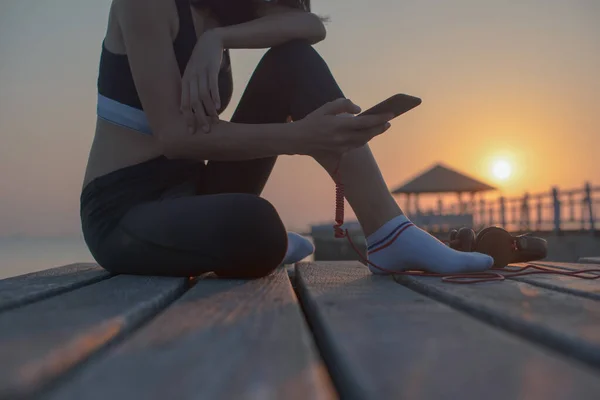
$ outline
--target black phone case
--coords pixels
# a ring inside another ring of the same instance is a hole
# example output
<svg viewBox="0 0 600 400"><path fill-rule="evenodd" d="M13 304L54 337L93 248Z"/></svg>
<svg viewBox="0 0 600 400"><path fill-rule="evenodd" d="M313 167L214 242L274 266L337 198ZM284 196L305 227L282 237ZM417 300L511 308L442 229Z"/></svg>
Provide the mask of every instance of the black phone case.
<svg viewBox="0 0 600 400"><path fill-rule="evenodd" d="M394 118L411 110L421 104L422 100L420 98L404 94L396 94L361 113L359 116L367 115L388 114L393 114Z"/></svg>

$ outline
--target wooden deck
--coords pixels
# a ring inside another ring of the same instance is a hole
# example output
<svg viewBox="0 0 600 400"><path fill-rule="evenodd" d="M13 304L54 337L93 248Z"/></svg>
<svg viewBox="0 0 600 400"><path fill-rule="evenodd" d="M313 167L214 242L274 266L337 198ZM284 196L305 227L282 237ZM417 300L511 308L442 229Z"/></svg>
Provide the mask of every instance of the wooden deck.
<svg viewBox="0 0 600 400"><path fill-rule="evenodd" d="M209 275L195 279L111 275L93 264L76 264L31 274L0 280L0 399L124 399L447 399L600 400L600 282L553 276L527 276L499 282L470 285L445 284L437 278L372 276L362 264L351 262L302 263L288 270L282 268L269 277L253 281L219 280ZM579 264L540 262L561 271L594 267L588 259Z"/></svg>

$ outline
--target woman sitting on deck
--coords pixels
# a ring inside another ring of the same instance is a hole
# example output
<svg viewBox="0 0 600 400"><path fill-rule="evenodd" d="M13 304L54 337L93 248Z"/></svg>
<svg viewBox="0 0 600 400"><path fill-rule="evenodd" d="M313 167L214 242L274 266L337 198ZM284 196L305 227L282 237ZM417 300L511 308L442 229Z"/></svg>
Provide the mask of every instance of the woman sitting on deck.
<svg viewBox="0 0 600 400"><path fill-rule="evenodd" d="M193 276L211 271L223 277L253 278L268 274L283 262L290 263L308 255L295 249L304 240L288 234L275 208L260 196L279 155L310 155L331 175L341 159L340 170L348 199L367 237L370 260L388 270L418 269L437 272L480 271L492 266L492 258L483 254L453 251L408 221L390 194L367 143L388 129L391 116L355 116L361 109L345 97L326 64L312 46L327 36L322 21L310 11L309 1L207 0L113 0L99 68L97 125L81 195L81 213L83 233L91 252L101 266L116 273ZM255 70L230 121L218 120L233 94L229 50L233 48L269 48Z"/></svg>

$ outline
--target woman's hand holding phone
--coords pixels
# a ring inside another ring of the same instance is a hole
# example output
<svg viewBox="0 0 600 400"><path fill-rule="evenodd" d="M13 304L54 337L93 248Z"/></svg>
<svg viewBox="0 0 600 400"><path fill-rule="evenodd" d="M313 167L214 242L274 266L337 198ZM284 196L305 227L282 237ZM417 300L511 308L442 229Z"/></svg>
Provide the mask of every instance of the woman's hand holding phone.
<svg viewBox="0 0 600 400"><path fill-rule="evenodd" d="M360 111L360 108L348 99L341 98L326 104L311 113L301 120L294 123L299 128L294 131L295 144L296 150L292 153L313 156L327 154L341 154L364 145L374 137L386 131L390 126L389 122L393 117L392 113L375 115L353 116Z"/></svg>
<svg viewBox="0 0 600 400"><path fill-rule="evenodd" d="M366 144L374 137L383 133L389 129L391 125L389 121L417 106L422 102L419 98L402 94L397 94L387 99L359 115L354 115L361 112L361 108L348 99L341 98L324 105L294 124L300 129L294 130L294 145L296 149L293 154L311 155L334 154L342 154Z"/></svg>

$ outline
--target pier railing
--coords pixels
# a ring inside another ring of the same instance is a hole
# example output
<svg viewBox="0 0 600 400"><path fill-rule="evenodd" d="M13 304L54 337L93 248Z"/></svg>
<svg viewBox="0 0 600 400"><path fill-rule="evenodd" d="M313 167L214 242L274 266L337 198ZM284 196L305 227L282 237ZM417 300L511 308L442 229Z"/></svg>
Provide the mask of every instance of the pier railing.
<svg viewBox="0 0 600 400"><path fill-rule="evenodd" d="M411 218L429 221L421 225L430 230L444 230L448 228L444 222L448 216L468 216L475 228L493 225L500 226L510 231L552 231L556 232L577 230L595 232L599 227L597 218L600 207L600 186L594 186L587 182L583 187L565 190L555 187L547 192L537 193L525 193L519 197L507 197L501 196L496 199L490 200L480 199L464 204L454 204L445 208L441 212L418 213ZM437 220L439 223L431 224Z"/></svg>

